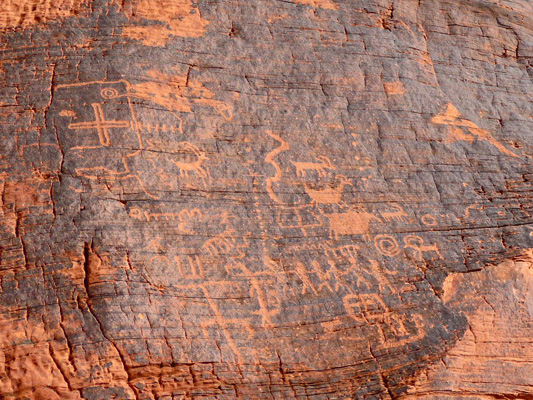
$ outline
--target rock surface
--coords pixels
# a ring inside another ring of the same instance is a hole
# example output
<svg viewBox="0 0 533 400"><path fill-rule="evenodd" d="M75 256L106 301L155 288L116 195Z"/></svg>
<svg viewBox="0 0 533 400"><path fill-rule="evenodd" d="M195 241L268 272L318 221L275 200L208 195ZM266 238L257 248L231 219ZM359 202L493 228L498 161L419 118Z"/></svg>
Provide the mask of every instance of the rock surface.
<svg viewBox="0 0 533 400"><path fill-rule="evenodd" d="M529 0L254 0L237 2L225 0L3 0L0 9L0 399L281 399L398 398L533 399L533 200L533 7Z"/></svg>

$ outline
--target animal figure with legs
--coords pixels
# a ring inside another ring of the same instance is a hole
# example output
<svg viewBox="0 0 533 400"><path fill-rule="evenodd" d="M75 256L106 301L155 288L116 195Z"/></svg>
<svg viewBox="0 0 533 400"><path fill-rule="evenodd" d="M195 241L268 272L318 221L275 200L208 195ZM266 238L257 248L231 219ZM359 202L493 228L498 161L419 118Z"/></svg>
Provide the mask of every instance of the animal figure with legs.
<svg viewBox="0 0 533 400"><path fill-rule="evenodd" d="M296 167L296 173L298 177L306 177L307 171L314 171L321 177L325 177L327 173L326 169L332 170L336 170L336 168L328 157L324 156L320 156L316 158L321 162L316 163L314 162L298 162L290 161Z"/></svg>

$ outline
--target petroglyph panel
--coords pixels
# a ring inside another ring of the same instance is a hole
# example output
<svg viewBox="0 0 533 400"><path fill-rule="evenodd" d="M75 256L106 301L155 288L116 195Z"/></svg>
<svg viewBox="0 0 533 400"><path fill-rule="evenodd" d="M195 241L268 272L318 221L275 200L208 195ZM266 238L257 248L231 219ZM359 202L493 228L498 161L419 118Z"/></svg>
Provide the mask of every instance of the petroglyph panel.
<svg viewBox="0 0 533 400"><path fill-rule="evenodd" d="M494 2L310 1L257 2L141 0L91 0L53 4L7 3L9 10L0 20L4 28L0 56L0 398L164 399L176 398L391 399L413 393L431 396L446 377L457 375L456 363L443 371L433 368L448 354L455 363L461 351L474 357L469 329L477 335L482 317L467 310L449 282L482 290L500 277L491 266L521 256L532 246L531 157L532 108L530 10L523 0L502 4ZM527 287L519 286L516 319L527 314ZM530 396L530 386L491 394L497 397ZM528 268L520 263L506 277L525 276ZM505 309L497 295L493 314ZM468 297L473 305L485 304L482 298ZM466 282L477 273L483 282Z"/></svg>

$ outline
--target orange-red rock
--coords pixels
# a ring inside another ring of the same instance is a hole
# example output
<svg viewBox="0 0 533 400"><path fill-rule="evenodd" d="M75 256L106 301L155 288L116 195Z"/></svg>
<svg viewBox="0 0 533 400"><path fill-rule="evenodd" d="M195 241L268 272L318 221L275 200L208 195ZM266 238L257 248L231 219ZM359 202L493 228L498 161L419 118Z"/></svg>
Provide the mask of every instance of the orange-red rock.
<svg viewBox="0 0 533 400"><path fill-rule="evenodd" d="M533 395L531 355L533 299L532 260L533 10L528 0L356 0L224 1L156 0L10 1L0 3L0 399L325 399L456 398L479 399L530 399Z"/></svg>

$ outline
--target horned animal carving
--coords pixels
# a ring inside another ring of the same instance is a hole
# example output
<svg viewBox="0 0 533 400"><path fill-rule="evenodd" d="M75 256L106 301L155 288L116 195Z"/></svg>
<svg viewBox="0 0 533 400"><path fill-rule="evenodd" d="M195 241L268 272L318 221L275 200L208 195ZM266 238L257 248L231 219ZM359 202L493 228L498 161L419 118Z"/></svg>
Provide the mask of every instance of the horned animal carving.
<svg viewBox="0 0 533 400"><path fill-rule="evenodd" d="M181 178L189 179L191 173L193 173L205 183L211 179L210 173L203 165L208 158L205 154L205 152L201 150L194 144L189 142L167 143L151 139L148 139L146 150L151 150L164 151L171 155L167 160L179 168L179 173Z"/></svg>
<svg viewBox="0 0 533 400"><path fill-rule="evenodd" d="M316 158L321 162L315 163L317 162L298 162L290 161L295 166L297 175L299 177L305 177L308 170L309 171L313 171L317 172L319 176L324 177L326 176L326 169L336 170L336 168L328 157L324 156L320 156Z"/></svg>
<svg viewBox="0 0 533 400"><path fill-rule="evenodd" d="M203 151L193 144L188 142L182 142L181 145L183 145L183 150L187 151L195 155L196 159L193 161L186 161L175 160L171 159L170 161L177 166L180 170L180 176L187 178L189 177L189 174L193 172L204 181L210 177L209 173L202 164L208 159Z"/></svg>

